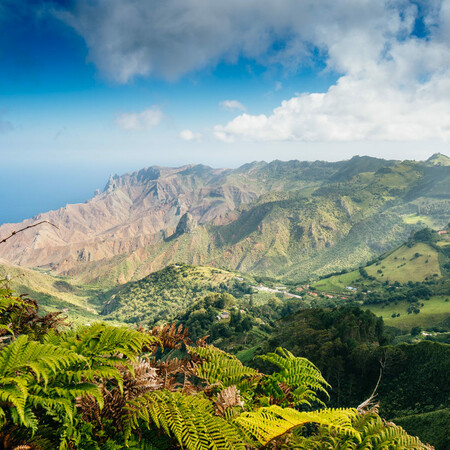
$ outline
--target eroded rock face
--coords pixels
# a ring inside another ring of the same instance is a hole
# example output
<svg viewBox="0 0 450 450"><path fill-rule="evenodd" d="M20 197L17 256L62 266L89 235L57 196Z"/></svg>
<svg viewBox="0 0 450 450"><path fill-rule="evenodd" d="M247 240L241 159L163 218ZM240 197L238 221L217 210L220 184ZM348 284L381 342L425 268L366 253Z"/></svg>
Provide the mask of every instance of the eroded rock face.
<svg viewBox="0 0 450 450"><path fill-rule="evenodd" d="M25 266L50 268L58 274L70 274L81 271L83 266L111 259L118 255L128 255L137 252L134 260L147 259L148 255L142 250L164 240L164 236L173 234L174 230L180 234L188 233L199 223L207 223L213 219L219 220L242 203L255 199L259 194L243 182L236 185L226 177L233 171L226 169L215 169L205 166L188 165L178 168L152 167L120 176L112 174L102 192L96 191L94 197L84 203L68 205L55 211L46 212L17 224L5 224L0 226L0 237L7 236L13 231L44 220L51 222L59 228L44 224L21 233L0 247L0 256L13 264Z"/></svg>
<svg viewBox="0 0 450 450"><path fill-rule="evenodd" d="M190 233L197 227L197 223L192 215L188 212L186 212L181 218L176 228L176 230L175 235L179 236L186 233Z"/></svg>

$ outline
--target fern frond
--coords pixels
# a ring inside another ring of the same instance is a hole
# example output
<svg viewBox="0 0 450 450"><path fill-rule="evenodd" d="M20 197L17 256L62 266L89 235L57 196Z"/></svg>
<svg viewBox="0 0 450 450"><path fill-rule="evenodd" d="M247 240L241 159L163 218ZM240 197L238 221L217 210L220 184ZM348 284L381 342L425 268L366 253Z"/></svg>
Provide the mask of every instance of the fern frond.
<svg viewBox="0 0 450 450"><path fill-rule="evenodd" d="M288 393L293 398L287 403L297 406L302 404L306 404L310 406L313 401L325 406L324 402L318 397L319 392L329 397L326 387L331 387L326 381L317 367L307 359L299 357L295 357L292 353L282 348L277 348L275 352L257 357L277 366L282 370L265 378L264 383L266 393L276 399L282 400L286 398Z"/></svg>
<svg viewBox="0 0 450 450"><path fill-rule="evenodd" d="M163 390L150 393L128 403L126 407L127 414L124 420L125 435L128 440L133 429L137 428L139 418L147 423L152 423L158 428L162 429L170 436L174 436L178 441L181 447L194 450L221 449L246 449L237 430L221 418L214 415L214 408L211 402L199 395L185 395L179 392L171 392Z"/></svg>
<svg viewBox="0 0 450 450"><path fill-rule="evenodd" d="M120 354L133 361L134 361L144 346L157 341L157 338L125 327L117 327L101 323L96 323L89 327L87 326L59 335L52 333L47 335L44 341L67 348L68 348L81 355L88 357L113 357Z"/></svg>
<svg viewBox="0 0 450 450"><path fill-rule="evenodd" d="M46 386L50 377L55 375L58 371L62 371L71 365L76 363L85 362L85 358L66 349L49 344L43 344L33 341L28 341L27 336L23 335L5 347L0 352L0 402L11 403L16 408L18 416L23 425L32 424L35 422L27 419L26 414L26 405L30 387L33 383L36 377L37 380L43 379Z"/></svg>
<svg viewBox="0 0 450 450"><path fill-rule="evenodd" d="M417 437L408 435L403 428L392 423L387 423L379 416L375 414L368 414L369 416L364 425L361 431L362 439L362 444L368 447L377 448L413 449L428 449L433 448L422 443Z"/></svg>
<svg viewBox="0 0 450 450"><path fill-rule="evenodd" d="M189 353L198 357L200 361L196 368L196 375L205 380L211 385L216 385L222 389L234 385L238 387L241 391L245 391L256 384L261 377L261 375L257 370L244 366L236 357L225 352L211 345L203 347L188 347Z"/></svg>
<svg viewBox="0 0 450 450"><path fill-rule="evenodd" d="M23 335L0 351L0 377L4 377L30 368L35 374L38 379L42 378L47 382L49 374L58 372L75 363L86 362L84 357L64 348L49 344L43 344L33 341L28 341L27 336Z"/></svg>
<svg viewBox="0 0 450 450"><path fill-rule="evenodd" d="M281 436L294 428L310 423L315 423L333 429L337 432L359 438L359 432L352 427L352 419L358 414L356 410L352 409L325 409L320 411L308 412L302 412L289 408L282 408L276 405L272 405L253 411L243 413L232 422L250 439L257 440L260 444L265 445L269 442Z"/></svg>

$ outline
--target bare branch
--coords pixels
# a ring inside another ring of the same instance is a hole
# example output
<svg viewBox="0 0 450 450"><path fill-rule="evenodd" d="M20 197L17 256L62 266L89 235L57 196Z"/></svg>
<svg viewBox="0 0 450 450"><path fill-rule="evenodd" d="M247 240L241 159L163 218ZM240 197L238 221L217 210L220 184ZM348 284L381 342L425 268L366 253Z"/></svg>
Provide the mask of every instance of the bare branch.
<svg viewBox="0 0 450 450"><path fill-rule="evenodd" d="M45 220L37 223L12 232L10 236L7 237L0 241L0 244L2 244L6 242L9 239L17 234L26 230L37 226L44 223L47 223L52 226L58 229L59 229L56 225L48 221Z"/></svg>
<svg viewBox="0 0 450 450"><path fill-rule="evenodd" d="M384 366L384 364L382 360L380 360L380 371L378 380L374 389L372 393L369 398L362 403L357 407L357 411L360 413L364 412L371 407L374 403L374 399L376 395L376 392L378 388L382 378Z"/></svg>

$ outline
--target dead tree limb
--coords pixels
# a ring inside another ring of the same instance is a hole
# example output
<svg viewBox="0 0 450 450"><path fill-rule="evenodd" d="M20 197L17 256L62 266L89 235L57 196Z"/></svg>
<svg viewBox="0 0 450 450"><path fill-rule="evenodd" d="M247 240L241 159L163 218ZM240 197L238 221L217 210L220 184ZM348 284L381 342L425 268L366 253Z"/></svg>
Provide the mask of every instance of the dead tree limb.
<svg viewBox="0 0 450 450"><path fill-rule="evenodd" d="M48 221L44 220L45 221L42 221L32 225L30 225L21 229L13 231L9 236L0 241L0 244L2 244L6 242L7 240L11 238L17 234L26 230L37 226L44 223L47 223L52 226L58 229L59 229L56 225Z"/></svg>
<svg viewBox="0 0 450 450"><path fill-rule="evenodd" d="M381 359L380 362L380 371L377 383L372 393L369 398L362 403L357 407L357 412L362 413L366 411L371 408L374 404L374 400L376 395L376 392L378 388L382 378L384 367L384 363Z"/></svg>

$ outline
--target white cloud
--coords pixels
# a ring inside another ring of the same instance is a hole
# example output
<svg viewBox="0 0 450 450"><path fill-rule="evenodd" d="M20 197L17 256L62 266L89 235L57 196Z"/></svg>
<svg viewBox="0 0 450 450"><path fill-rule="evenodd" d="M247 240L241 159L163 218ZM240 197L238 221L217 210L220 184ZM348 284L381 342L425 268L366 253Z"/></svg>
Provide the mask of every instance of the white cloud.
<svg viewBox="0 0 450 450"><path fill-rule="evenodd" d="M341 74L338 82L324 93L302 94L286 100L270 114L251 115L244 112L228 123L215 126L215 135L226 142L240 139L260 141L268 140L335 141L380 140L417 140L438 137L444 140L450 139L450 0L230 0L226 2L190 0L96 0L75 0L73 8L58 11L57 15L82 35L89 49L89 57L104 75L122 84L140 76L154 76L173 79L206 67L213 67L220 62L235 63L242 57L267 67L280 65L291 72L320 58L325 70ZM133 115L124 115L121 125L128 130L143 127ZM427 37L417 37L414 33L417 23L422 23Z"/></svg>
<svg viewBox="0 0 450 450"><path fill-rule="evenodd" d="M407 23L416 7L406 0L229 0L225 2L189 0L116 0L112 2L108 0L75 0L72 7L58 10L55 14L83 36L89 49L89 57L104 75L120 83L125 83L137 76L156 76L168 79L175 79L187 73L215 65L221 61L233 63L241 56L265 65L280 64L292 71L319 53L329 54L329 65L342 70L356 55L359 62L363 54L370 60L373 52L383 45L383 35L398 33L401 27ZM338 60L334 57L342 52Z"/></svg>
<svg viewBox="0 0 450 450"><path fill-rule="evenodd" d="M123 113L117 116L115 122L118 126L124 130L129 131L135 131L148 130L153 128L159 124L162 120L164 116L161 110L157 107L152 107L141 112L133 113Z"/></svg>
<svg viewBox="0 0 450 450"><path fill-rule="evenodd" d="M275 92L276 92L282 89L282 83L279 81L278 80L275 84L275 89L274 87Z"/></svg>
<svg viewBox="0 0 450 450"><path fill-rule="evenodd" d="M430 33L425 41L411 34L416 19L417 10L412 6L404 11L403 16L393 14L379 30L365 30L363 26L347 31L343 28L337 33L324 34L329 54L328 64L343 73L339 80L324 93L299 94L292 98L284 101L268 115L263 114L257 115L242 114L226 124L215 126L214 131L217 138L226 142L232 142L238 139L257 141L320 141L343 142L368 140L413 141L437 138L446 141L450 140L450 42L443 38L439 23L444 23L450 10L450 0L443 5L449 7L432 11L424 19L430 26ZM330 42L330 35L334 36L334 42Z"/></svg>
<svg viewBox="0 0 450 450"><path fill-rule="evenodd" d="M243 104L236 100L225 100L220 103L220 106L224 109L231 111L237 110L244 111L246 110L245 106Z"/></svg>
<svg viewBox="0 0 450 450"><path fill-rule="evenodd" d="M420 86L411 86L402 90L392 84L388 73L378 73L380 80L376 81L347 76L343 77L325 93L304 94L282 102L281 106L274 109L271 115L253 115L243 114L237 117L224 126L218 124L214 130L216 137L226 142L232 142L237 138L259 141L278 141L289 140L312 141L343 141L376 140L409 141L437 138L450 140L450 77L440 77Z"/></svg>
<svg viewBox="0 0 450 450"><path fill-rule="evenodd" d="M202 135L201 133L196 133L188 129L187 129L180 131L180 138L185 141L201 141Z"/></svg>

